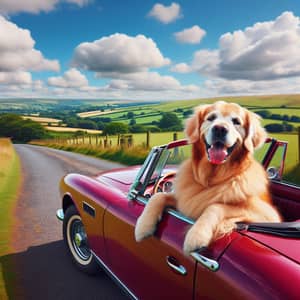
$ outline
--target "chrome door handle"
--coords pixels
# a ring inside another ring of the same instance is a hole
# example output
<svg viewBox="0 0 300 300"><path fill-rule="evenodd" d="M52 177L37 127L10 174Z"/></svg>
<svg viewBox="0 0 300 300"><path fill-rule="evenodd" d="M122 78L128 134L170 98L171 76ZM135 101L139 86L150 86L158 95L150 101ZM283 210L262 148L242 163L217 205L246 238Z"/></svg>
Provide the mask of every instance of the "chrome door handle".
<svg viewBox="0 0 300 300"><path fill-rule="evenodd" d="M219 268L219 263L216 261L212 259L210 259L202 255L197 252L191 252L190 254L196 261L200 263L204 266L210 270L214 272L218 270Z"/></svg>
<svg viewBox="0 0 300 300"><path fill-rule="evenodd" d="M168 256L166 257L166 261L168 265L168 266L181 275L186 275L187 273L186 268L183 266L177 263L177 261L174 257L170 256Z"/></svg>

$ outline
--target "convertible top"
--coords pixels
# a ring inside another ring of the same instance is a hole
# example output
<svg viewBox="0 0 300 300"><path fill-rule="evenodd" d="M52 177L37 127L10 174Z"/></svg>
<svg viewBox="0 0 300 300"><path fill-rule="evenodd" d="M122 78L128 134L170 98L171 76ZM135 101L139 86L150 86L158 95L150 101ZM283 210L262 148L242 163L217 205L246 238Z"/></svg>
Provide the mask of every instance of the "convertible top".
<svg viewBox="0 0 300 300"><path fill-rule="evenodd" d="M240 231L245 230L252 232L262 233L274 235L282 237L291 238L300 238L300 221L294 221L296 222L292 222L270 223L252 223L248 224L242 223L238 223L238 228L236 228Z"/></svg>

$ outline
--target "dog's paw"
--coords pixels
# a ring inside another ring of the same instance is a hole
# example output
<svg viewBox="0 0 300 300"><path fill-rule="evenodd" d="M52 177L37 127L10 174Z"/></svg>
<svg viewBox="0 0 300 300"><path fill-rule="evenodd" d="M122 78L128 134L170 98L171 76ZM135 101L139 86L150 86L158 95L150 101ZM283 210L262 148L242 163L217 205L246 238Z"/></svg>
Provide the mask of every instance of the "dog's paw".
<svg viewBox="0 0 300 300"><path fill-rule="evenodd" d="M143 215L141 215L138 219L136 224L135 227L135 233L134 231L136 241L139 242L148 237L153 235L156 229L156 222L150 222L143 217Z"/></svg>
<svg viewBox="0 0 300 300"><path fill-rule="evenodd" d="M185 238L183 248L185 255L189 255L190 253L199 249L205 248L209 245L211 238L209 235L205 234L202 233L192 227L188 232Z"/></svg>

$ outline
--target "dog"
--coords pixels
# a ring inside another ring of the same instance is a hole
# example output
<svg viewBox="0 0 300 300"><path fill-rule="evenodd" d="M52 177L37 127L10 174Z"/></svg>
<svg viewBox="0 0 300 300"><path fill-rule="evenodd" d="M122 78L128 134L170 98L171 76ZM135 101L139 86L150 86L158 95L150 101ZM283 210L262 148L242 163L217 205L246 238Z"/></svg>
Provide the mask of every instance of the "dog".
<svg viewBox="0 0 300 300"><path fill-rule="evenodd" d="M173 193L156 193L149 200L135 226L135 238L138 242L151 235L155 232L156 226L162 217L165 207L172 206L187 217L192 218L195 222L186 234L183 247L184 253L188 255L191 252L208 246L217 239L233 231L236 227L236 222L281 222L281 216L272 204L269 190L268 177L262 165L255 160L253 156L254 150L262 145L268 135L261 125L259 116L237 104L219 101L209 105L201 105L194 109L194 114L186 121L185 132L188 140L192 145L191 157L181 164L175 178Z"/></svg>

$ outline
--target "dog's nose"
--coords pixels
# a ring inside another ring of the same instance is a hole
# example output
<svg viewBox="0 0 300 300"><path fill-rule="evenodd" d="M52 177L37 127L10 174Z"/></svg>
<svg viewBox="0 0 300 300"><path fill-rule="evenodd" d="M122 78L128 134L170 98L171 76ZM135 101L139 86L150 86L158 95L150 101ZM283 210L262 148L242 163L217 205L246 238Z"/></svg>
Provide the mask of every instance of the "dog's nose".
<svg viewBox="0 0 300 300"><path fill-rule="evenodd" d="M225 137L228 132L228 129L225 127L221 125L215 125L212 130L213 136L218 139L218 138L221 139Z"/></svg>

